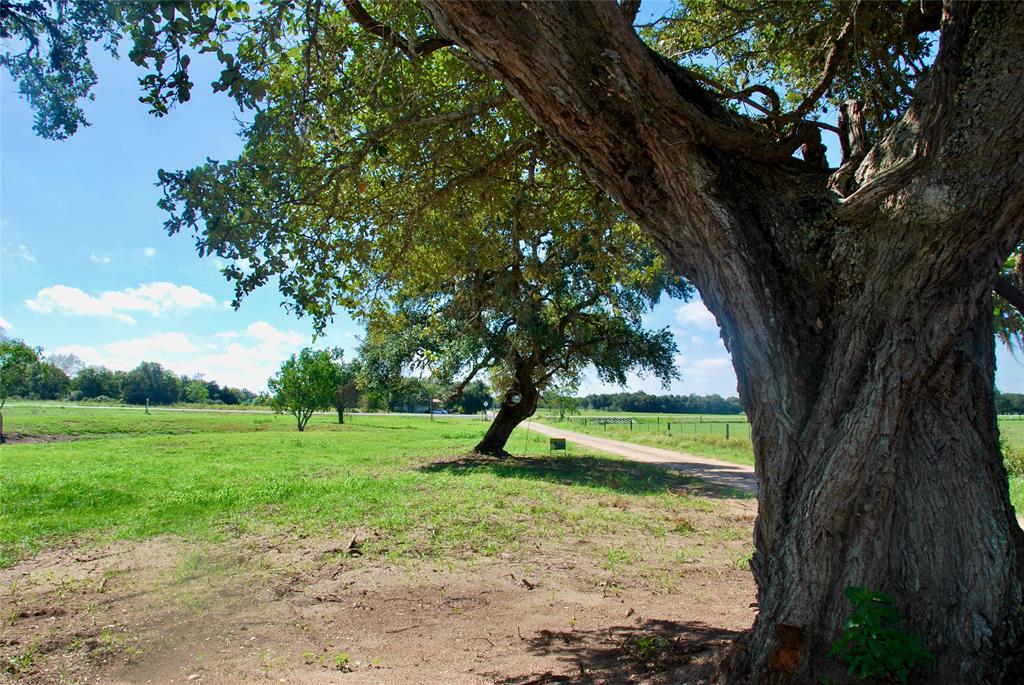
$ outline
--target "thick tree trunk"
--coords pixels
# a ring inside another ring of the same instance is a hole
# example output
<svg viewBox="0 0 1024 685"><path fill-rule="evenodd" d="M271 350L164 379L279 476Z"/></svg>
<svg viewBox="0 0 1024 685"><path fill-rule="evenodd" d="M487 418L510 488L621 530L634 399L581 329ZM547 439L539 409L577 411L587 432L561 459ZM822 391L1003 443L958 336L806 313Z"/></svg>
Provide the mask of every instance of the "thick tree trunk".
<svg viewBox="0 0 1024 685"><path fill-rule="evenodd" d="M611 3L485 3L457 0L422 0L434 23L503 81L537 123L645 228L679 271L696 284L722 329L751 419L759 489L753 567L761 608L752 632L725 671L735 683L819 683L843 670L827 653L851 608L842 591L848 584L892 594L908 625L937 657L927 683L1018 683L1024 644L1024 537L1013 516L998 445L992 394L991 279L1021 234L1024 211L1024 106L1019 95L1024 83L1013 52L1024 43L1024 4L984 3L946 7L936 64L899 122L851 168L841 196L828 189L829 174L790 159L791 151L720 107L684 72L653 55Z"/></svg>
<svg viewBox="0 0 1024 685"><path fill-rule="evenodd" d="M336 409L338 417L338 424L344 424L344 405L336 405Z"/></svg>
<svg viewBox="0 0 1024 685"><path fill-rule="evenodd" d="M539 392L533 386L526 386L507 393L501 407L481 441L477 445L474 450L482 454L498 456L504 456L508 454L505 448L507 442L515 428L522 422L534 414L539 396Z"/></svg>
<svg viewBox="0 0 1024 685"><path fill-rule="evenodd" d="M761 683L818 683L830 676L842 683L843 666L827 655L852 607L842 593L850 584L886 592L896 598L899 611L908 619L908 631L917 634L938 659L924 682L962 683L1015 682L1024 675L1024 613L1024 538L1010 505L998 440L992 392L994 366L990 309L987 294L921 336L945 329L952 342L934 362L922 364L913 332L857 336L854 345L841 345L844 359L824 377L821 414L798 433L780 430L781 417L761 413L755 417L760 493L753 572L759 589L760 612L744 648L727 667L733 681ZM957 334L966 313L974 322Z"/></svg>

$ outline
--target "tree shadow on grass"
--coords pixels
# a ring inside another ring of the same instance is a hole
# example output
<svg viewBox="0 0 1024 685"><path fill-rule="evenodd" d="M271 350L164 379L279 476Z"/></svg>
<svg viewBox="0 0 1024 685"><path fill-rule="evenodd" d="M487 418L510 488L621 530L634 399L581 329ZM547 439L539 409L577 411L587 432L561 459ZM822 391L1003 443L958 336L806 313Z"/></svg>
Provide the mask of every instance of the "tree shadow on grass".
<svg viewBox="0 0 1024 685"><path fill-rule="evenodd" d="M651 619L631 625L621 625L589 631L554 632L543 630L523 638L530 653L554 658L561 667L541 673L533 673L514 676L494 676L494 682L503 685L537 685L553 683L572 683L577 685L645 682L650 683L706 683L712 681L718 664L732 642L743 633L694 621L680 622Z"/></svg>
<svg viewBox="0 0 1024 685"><path fill-rule="evenodd" d="M486 473L505 478L531 479L566 485L579 485L588 487L610 489L626 494L642 495L667 493L731 499L752 497L751 493L741 489L707 482L701 479L657 466L633 461L588 455L572 455L545 457L529 456L512 456L501 458L473 453L458 458L438 461L422 467L420 471L433 473L446 472L458 475Z"/></svg>

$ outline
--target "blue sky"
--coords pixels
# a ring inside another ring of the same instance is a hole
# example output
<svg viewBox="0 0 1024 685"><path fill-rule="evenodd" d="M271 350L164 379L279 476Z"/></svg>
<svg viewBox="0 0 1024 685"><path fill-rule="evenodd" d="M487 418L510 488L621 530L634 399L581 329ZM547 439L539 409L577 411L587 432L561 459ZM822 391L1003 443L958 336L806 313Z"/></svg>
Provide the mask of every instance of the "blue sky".
<svg viewBox="0 0 1024 685"><path fill-rule="evenodd" d="M233 294L214 259L197 257L189 236L168 237L162 227L166 216L157 207L156 171L190 168L208 158L229 159L240 151L234 105L227 97L209 92L214 73L197 70L192 101L158 120L138 100L137 68L97 54L95 60L100 80L94 101L86 106L91 125L64 142L38 139L31 130L32 114L4 72L0 86L0 325L9 335L43 347L46 353L73 352L88 363L127 370L144 360L159 362L179 373L200 374L219 383L259 390L288 354L312 342L312 324L283 310L277 290L269 286L246 300L237 312L227 305ZM735 377L712 316L702 304L665 300L648 317L649 326L671 328L680 351L677 361L683 377L668 390L679 393L735 395ZM315 344L340 346L353 353L361 327L341 316ZM1024 367L1000 347L997 383L1005 391L1024 391ZM664 392L656 379L633 378L628 389ZM588 378L580 389L582 393L619 390Z"/></svg>

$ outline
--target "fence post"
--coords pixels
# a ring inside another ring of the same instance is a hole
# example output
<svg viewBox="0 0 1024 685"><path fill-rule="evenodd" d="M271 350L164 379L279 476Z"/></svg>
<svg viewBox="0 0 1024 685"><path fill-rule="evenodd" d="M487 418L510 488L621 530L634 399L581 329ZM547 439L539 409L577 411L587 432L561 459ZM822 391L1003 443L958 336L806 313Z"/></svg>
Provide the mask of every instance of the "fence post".
<svg viewBox="0 0 1024 685"><path fill-rule="evenodd" d="M667 422L667 434L670 435L671 435L671 422Z"/></svg>
<svg viewBox="0 0 1024 685"><path fill-rule="evenodd" d="M730 438L730 424L727 422L725 425L725 436L727 440Z"/></svg>
<svg viewBox="0 0 1024 685"><path fill-rule="evenodd" d="M629 420L630 432L632 432L633 428L633 421L631 417Z"/></svg>

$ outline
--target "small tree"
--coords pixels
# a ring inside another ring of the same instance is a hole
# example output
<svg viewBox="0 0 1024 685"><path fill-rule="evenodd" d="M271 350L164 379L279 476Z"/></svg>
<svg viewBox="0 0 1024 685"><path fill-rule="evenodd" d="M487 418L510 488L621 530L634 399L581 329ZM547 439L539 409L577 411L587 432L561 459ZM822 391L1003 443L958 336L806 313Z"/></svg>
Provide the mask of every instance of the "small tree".
<svg viewBox="0 0 1024 685"><path fill-rule="evenodd" d="M88 399L103 396L111 398L121 398L120 380L115 372L101 366L90 366L79 371L75 376L72 382L72 389L78 391L83 399Z"/></svg>
<svg viewBox="0 0 1024 685"><path fill-rule="evenodd" d="M180 388L180 380L174 373L155 362L142 362L139 366L127 373L121 383L123 401L128 404L144 405L150 403L159 405L170 404L177 400Z"/></svg>
<svg viewBox="0 0 1024 685"><path fill-rule="evenodd" d="M210 399L210 393L208 389L207 383L200 379L196 379L189 382L185 385L184 392L185 398L187 402L197 404L207 403Z"/></svg>
<svg viewBox="0 0 1024 685"><path fill-rule="evenodd" d="M450 403L451 407L458 409L459 412L465 414L475 414L483 411L486 406L494 406L494 399L485 383L480 380L474 380L465 387L460 397Z"/></svg>
<svg viewBox="0 0 1024 685"><path fill-rule="evenodd" d="M4 442L2 409L8 396L27 393L30 386L33 370L39 365L39 351L16 339L0 338L0 443Z"/></svg>
<svg viewBox="0 0 1024 685"><path fill-rule="evenodd" d="M572 395L567 393L567 389L559 388L553 388L542 394L541 399L542 404L557 414L560 421L564 420L567 413L571 414L578 413L580 404L579 399Z"/></svg>
<svg viewBox="0 0 1024 685"><path fill-rule="evenodd" d="M280 370L268 382L268 386L273 395L271 405L278 412L288 412L296 417L298 430L303 431L311 416L316 411L322 411L332 406L337 388L336 381L335 359L339 356L336 350L314 350L310 348L304 348L297 355L293 354L283 363Z"/></svg>
<svg viewBox="0 0 1024 685"><path fill-rule="evenodd" d="M30 396L37 399L50 400L59 399L67 393L70 385L70 379L64 371L52 362L39 360L31 369L30 387L29 392Z"/></svg>

